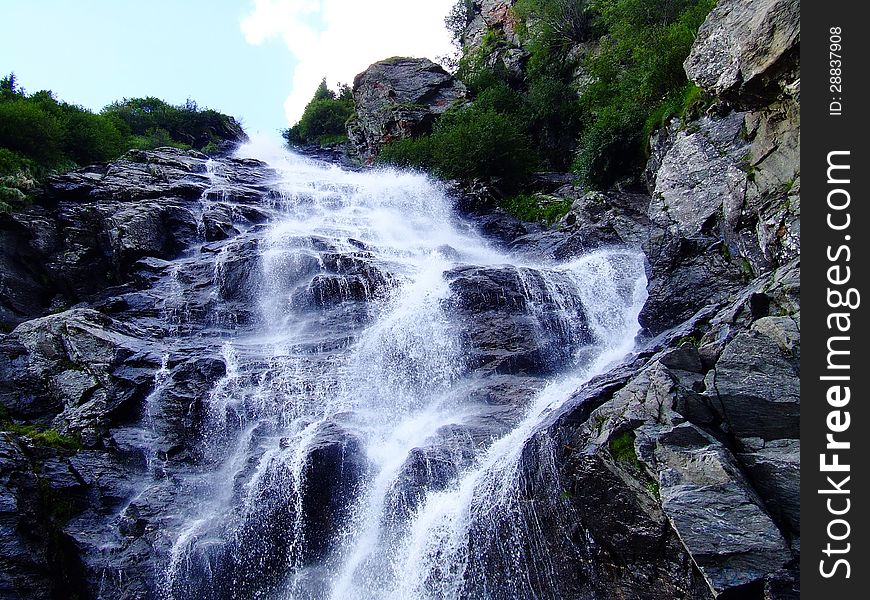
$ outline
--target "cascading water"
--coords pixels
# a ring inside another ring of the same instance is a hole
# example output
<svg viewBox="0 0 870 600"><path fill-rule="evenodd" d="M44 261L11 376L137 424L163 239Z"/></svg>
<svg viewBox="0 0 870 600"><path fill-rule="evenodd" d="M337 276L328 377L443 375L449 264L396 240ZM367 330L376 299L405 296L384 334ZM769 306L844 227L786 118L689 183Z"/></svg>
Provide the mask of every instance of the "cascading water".
<svg viewBox="0 0 870 600"><path fill-rule="evenodd" d="M603 250L562 263L511 256L492 247L454 213L445 190L423 175L394 171L350 172L256 142L239 149L238 156L264 159L276 173L266 224L246 231L212 251L212 287L204 293L212 331L200 341L185 339L184 319L190 319L184 270L198 268L185 257L170 270L175 297L164 309L173 320L174 352L196 343L211 345L225 367L204 400L196 432L197 467L168 478L175 498L160 589L164 598L291 598L308 599L527 598L547 595L547 557L534 557L534 532L519 521L524 500L517 484L524 444L548 414L560 406L581 383L631 350L646 285L642 255L625 249ZM164 371L149 405L159 402L167 378ZM220 188L220 172L208 165L214 193Z"/></svg>

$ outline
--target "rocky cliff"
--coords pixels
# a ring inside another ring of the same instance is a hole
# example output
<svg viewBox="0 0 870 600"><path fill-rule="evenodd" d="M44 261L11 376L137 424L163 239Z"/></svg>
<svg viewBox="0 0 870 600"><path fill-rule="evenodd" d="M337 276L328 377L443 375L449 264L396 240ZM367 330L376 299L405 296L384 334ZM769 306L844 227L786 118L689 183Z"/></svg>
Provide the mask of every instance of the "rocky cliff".
<svg viewBox="0 0 870 600"><path fill-rule="evenodd" d="M527 578L531 590L563 598L797 598L800 541L799 494L800 228L798 2L784 0L722 0L702 28L686 66L688 76L719 99L701 118L674 122L652 136L646 191L587 191L559 178L549 178L546 193L573 201L571 212L553 229L519 222L496 210L464 215L479 232L519 256L566 260L596 249L626 246L645 252L649 293L636 350L617 367L582 386L524 444L510 522L493 519L487 525L506 541L522 536L522 546L549 558ZM0 217L0 319L8 331L0 340L0 597L74 597L139 598L192 594L202 587L161 589L161 578L179 565L173 561L184 489L199 489L201 474L214 466L213 447L200 442L213 418L206 401L217 388L234 385L221 345L222 335L254 322L256 290L286 284L285 302L317 315L321 339L306 350L305 370L327 369L331 353L348 345L337 323L366 324L368 304L388 294L394 281L365 245L352 239L339 248L318 235L300 239L305 257L282 264L278 280L266 280L255 266L266 223L285 200L270 183L275 174L261 163L164 149L56 177L33 207ZM544 383L588 337L553 324L538 337L524 311L529 295L546 299L553 289L512 269L465 266L448 271L449 310L469 324L461 339L468 369L488 382L471 396L487 413L443 435L466 443L459 459L433 455L439 448L420 448L394 501L409 512L421 501L420 489L440 489L468 461L473 448L504 432ZM222 546L209 536L187 563L191 582L206 582L213 597L252 597L270 592L280 579L294 517L288 495L265 493L256 501L268 520L248 519ZM302 565L317 564L336 544L332 537L367 469L357 436L336 420L314 432L306 474L318 482L299 501L307 515ZM403 130L404 112L463 99L465 91L436 67L394 59L372 68L354 85L359 106L373 106L357 119L365 148ZM509 29L504 2L482 2L468 31L471 40L480 22ZM474 569L495 575L503 568L497 548L482 548ZM169 353L162 341L174 335L186 341ZM239 483L252 476L253 463L238 466ZM248 433L253 448L268 434L259 428ZM549 299L545 313L554 319L563 308ZM264 389L291 394L277 382L265 381ZM305 398L323 391L310 388L292 391ZM510 597L510 590L492 588L493 597ZM481 206L466 197L457 206Z"/></svg>
<svg viewBox="0 0 870 600"><path fill-rule="evenodd" d="M7 331L0 344L0 598L153 597L156 548L165 543L153 518L167 502L165 495L135 500L137 485L152 460L165 461L170 456L189 463L198 452L186 435L200 420L196 402L225 371L225 364L211 351L189 351L167 361L162 341L174 335L160 315L184 308L173 327L194 331L222 317L213 311L219 299L209 292L218 249L229 237L238 238L269 218L269 172L261 162L208 158L197 152L167 148L146 152L133 151L115 163L87 168L53 178L32 206L19 212L0 215L0 235L4 251L0 261L0 318ZM148 417L148 399L164 375L173 383L172 402L161 410L159 447L150 458L143 450L141 420ZM179 298L178 279L166 278L169 260L184 256L194 239L205 243L202 257L190 257L198 266L179 275L190 285L188 298ZM228 261L223 295L239 299L229 310L234 321L244 321L248 309L240 291L248 274ZM213 169L225 170L228 176L219 187L214 184ZM110 563L124 578L123 582L109 574ZM238 266L246 261L243 253L234 258Z"/></svg>
<svg viewBox="0 0 870 600"><path fill-rule="evenodd" d="M620 367L584 386L525 450L527 484L542 504L528 518L550 515L549 528L567 527L576 532L570 541L547 539L545 526L538 542L560 557L553 568L564 585L563 597L650 597L792 598L798 595L797 565L800 546L799 492L800 332L799 2L722 0L703 24L685 67L689 78L718 99L701 118L674 122L653 135L646 173L649 194L587 191L570 184L547 192L551 197L573 199L572 210L553 232L526 226L506 227L489 216L481 219L515 249L533 248L559 258L613 244L641 247L648 258L649 297L640 319L647 332L636 354ZM483 5L478 16L490 25L509 29L511 22L497 19ZM564 489L567 499L553 505L540 490ZM555 452L556 476L544 468Z"/></svg>

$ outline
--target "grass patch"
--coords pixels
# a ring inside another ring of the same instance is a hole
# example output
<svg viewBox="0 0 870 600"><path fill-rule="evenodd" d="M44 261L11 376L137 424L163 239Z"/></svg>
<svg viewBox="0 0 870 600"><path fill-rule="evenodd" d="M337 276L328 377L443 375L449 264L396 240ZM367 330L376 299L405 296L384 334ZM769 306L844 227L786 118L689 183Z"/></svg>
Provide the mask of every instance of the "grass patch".
<svg viewBox="0 0 870 600"><path fill-rule="evenodd" d="M82 443L78 436L63 435L55 429L33 424L21 424L13 422L9 417L8 409L4 406L0 406L0 430L28 438L33 444L38 446L77 451L82 449Z"/></svg>
<svg viewBox="0 0 870 600"><path fill-rule="evenodd" d="M639 459L636 453L634 442L635 442L635 435L633 431L627 431L611 439L609 445L611 454L617 461L631 466L639 470L643 471L643 464Z"/></svg>
<svg viewBox="0 0 870 600"><path fill-rule="evenodd" d="M558 221L568 213L573 201L569 199L552 199L545 196L531 195L517 195L504 200L500 206L507 212L520 220L541 223L549 226Z"/></svg>

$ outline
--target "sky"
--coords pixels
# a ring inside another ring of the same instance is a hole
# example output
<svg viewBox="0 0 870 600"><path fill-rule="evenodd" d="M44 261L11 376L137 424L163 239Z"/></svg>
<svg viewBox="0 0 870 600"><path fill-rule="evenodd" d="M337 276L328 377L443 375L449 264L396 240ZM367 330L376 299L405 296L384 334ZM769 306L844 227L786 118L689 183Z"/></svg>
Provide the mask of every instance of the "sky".
<svg viewBox="0 0 870 600"><path fill-rule="evenodd" d="M45 89L53 90L56 98L97 111L111 102L124 98L155 96L177 105L189 98L204 106L238 117L248 133L272 134L296 122L323 76L333 88L339 83L352 83L353 77L373 62L393 56L439 57L450 53L450 37L442 21L456 0L148 0L0 0L0 77L14 71L18 83L29 93Z"/></svg>

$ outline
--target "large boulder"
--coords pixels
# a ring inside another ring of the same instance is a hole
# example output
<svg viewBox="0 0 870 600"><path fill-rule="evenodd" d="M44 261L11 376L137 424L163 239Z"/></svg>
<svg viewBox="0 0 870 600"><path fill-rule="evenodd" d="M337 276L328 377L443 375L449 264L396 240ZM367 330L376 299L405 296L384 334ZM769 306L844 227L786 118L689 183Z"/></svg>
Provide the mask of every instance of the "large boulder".
<svg viewBox="0 0 870 600"><path fill-rule="evenodd" d="M721 0L699 30L695 43L684 65L689 78L705 90L728 99L738 99L752 104L776 94L783 85L792 83L796 75L796 62L800 39L800 0Z"/></svg>
<svg viewBox="0 0 870 600"><path fill-rule="evenodd" d="M353 90L356 114L348 125L348 134L361 156L368 161L374 159L384 145L392 141L426 134L430 132L436 117L455 104L464 102L469 95L465 86L437 64L427 59L405 58L391 58L374 64L355 77Z"/></svg>
<svg viewBox="0 0 870 600"><path fill-rule="evenodd" d="M13 417L38 421L65 434L79 436L86 446L98 446L113 422L139 418L141 402L150 390L160 360L149 345L137 339L135 332L108 317L90 309L75 309L67 312L25 322L0 342L0 400Z"/></svg>
<svg viewBox="0 0 870 600"><path fill-rule="evenodd" d="M457 333L463 345L464 367L484 373L537 375L555 372L572 361L579 349L592 343L592 336L587 323L585 310L579 299L571 294L571 282L554 272L545 273L531 268L505 267L470 267L454 268L445 274L453 294L445 303L448 310L460 317L461 329Z"/></svg>

